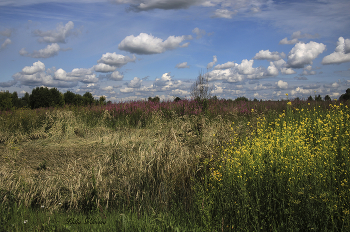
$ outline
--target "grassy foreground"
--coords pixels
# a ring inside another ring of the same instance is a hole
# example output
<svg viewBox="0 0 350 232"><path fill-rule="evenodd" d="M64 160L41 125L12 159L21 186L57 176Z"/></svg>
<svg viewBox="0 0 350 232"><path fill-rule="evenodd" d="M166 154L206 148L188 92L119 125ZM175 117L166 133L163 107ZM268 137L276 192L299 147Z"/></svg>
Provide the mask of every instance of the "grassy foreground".
<svg viewBox="0 0 350 232"><path fill-rule="evenodd" d="M202 108L186 114L184 106L171 110L158 109L150 111L144 119L140 110L131 107L120 110L118 114L109 106L101 110L81 108L46 109L36 110L22 109L0 114L0 190L1 212L0 225L1 231L224 231L349 231L350 221L350 200L349 175L350 163L349 110L348 105L332 102L325 103L289 102L280 102L266 110L267 103L228 105L222 108L210 104L205 112L198 113ZM121 117L123 110L128 112Z"/></svg>

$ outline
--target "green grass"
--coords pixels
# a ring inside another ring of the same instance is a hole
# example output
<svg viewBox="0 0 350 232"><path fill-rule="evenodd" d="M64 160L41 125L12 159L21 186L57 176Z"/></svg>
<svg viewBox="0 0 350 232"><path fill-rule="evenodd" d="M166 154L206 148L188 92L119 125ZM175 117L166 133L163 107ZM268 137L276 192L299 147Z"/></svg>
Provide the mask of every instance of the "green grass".
<svg viewBox="0 0 350 232"><path fill-rule="evenodd" d="M136 122L134 116L114 117L107 111L95 111L80 107L67 107L62 109L38 110L20 109L8 114L0 114L0 192L1 210L0 227L5 231L222 231L341 231L349 229L350 192L349 187L350 160L349 153L349 112L348 105L332 102L331 106L314 102L309 105L300 101L297 105L285 101L277 103L270 111L257 110L267 103L254 103L244 106L252 108L234 110L229 114L214 113L218 116L197 115L172 116L165 118L164 112L154 112L143 122ZM240 110L250 114L240 115Z"/></svg>

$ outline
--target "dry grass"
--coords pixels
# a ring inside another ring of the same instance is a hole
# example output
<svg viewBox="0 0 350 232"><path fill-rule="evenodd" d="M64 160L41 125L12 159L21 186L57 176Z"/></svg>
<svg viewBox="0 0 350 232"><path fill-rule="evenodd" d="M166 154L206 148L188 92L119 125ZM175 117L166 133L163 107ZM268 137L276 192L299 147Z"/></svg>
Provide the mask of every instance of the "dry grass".
<svg viewBox="0 0 350 232"><path fill-rule="evenodd" d="M110 117L107 111L94 128L90 128L85 124L70 111L55 110L46 114L45 125L28 133L9 133L4 130L0 131L1 136L4 141L0 141L0 189L5 193L2 199L6 199L6 194L12 194L26 206L37 207L46 206L51 212L60 208L71 209L81 209L94 203L101 204L104 208L133 207L138 210L146 210L150 207L167 208L175 201L183 204L185 208L192 207L191 196L192 192L190 182L202 168L199 164L203 159L216 157L218 153L216 148L227 141L232 132L229 125L233 122L219 117L211 122L205 118L196 116L177 118L171 121L165 121L158 112L153 115L152 124L146 128L134 129L125 127L112 129L103 125ZM233 120L236 115L231 115Z"/></svg>

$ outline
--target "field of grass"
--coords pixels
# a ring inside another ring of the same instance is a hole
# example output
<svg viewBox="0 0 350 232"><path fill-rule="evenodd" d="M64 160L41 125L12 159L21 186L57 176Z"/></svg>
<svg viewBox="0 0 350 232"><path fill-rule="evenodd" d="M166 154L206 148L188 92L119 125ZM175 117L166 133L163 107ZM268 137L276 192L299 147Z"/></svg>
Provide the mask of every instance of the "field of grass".
<svg viewBox="0 0 350 232"><path fill-rule="evenodd" d="M350 111L348 102L285 101L273 102L238 102L221 100L201 102L183 100L178 102L132 102L90 107L72 107L40 109L36 110L22 109L0 113L0 231L226 231L350 231L350 190L349 186L350 164Z"/></svg>

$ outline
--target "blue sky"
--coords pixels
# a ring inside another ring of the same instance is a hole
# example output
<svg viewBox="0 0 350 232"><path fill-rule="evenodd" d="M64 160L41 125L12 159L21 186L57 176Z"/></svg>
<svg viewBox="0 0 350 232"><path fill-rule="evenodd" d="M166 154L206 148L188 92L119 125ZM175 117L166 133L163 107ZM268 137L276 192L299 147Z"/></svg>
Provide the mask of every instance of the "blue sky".
<svg viewBox="0 0 350 232"><path fill-rule="evenodd" d="M323 97L328 94L333 98L338 98L350 85L350 7L350 0L298 0L294 1L272 0L62 0L0 0L0 91L17 91L20 96L38 86L57 87L61 92L72 91L82 95L87 91L97 98L103 95L113 102L145 99L149 97L159 96L163 100L171 100L176 96L183 98L190 98L192 85L200 73L204 74L208 77L211 94L219 98L232 99L242 96L252 99L285 99L288 92L288 98L305 98L319 94Z"/></svg>

